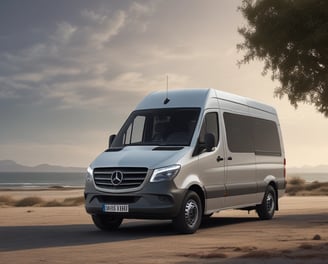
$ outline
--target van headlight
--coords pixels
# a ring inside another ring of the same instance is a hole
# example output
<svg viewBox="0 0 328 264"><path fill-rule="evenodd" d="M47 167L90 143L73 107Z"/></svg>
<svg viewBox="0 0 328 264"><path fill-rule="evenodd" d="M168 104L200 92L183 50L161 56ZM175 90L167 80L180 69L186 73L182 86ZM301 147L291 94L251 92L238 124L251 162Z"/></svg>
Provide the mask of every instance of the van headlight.
<svg viewBox="0 0 328 264"><path fill-rule="evenodd" d="M156 182L167 181L173 179L178 173L181 167L180 165L173 165L171 166L165 167L163 168L159 168L154 170L150 180L150 182Z"/></svg>
<svg viewBox="0 0 328 264"><path fill-rule="evenodd" d="M87 170L86 180L87 182L91 182L93 177L93 169L90 167L88 167Z"/></svg>

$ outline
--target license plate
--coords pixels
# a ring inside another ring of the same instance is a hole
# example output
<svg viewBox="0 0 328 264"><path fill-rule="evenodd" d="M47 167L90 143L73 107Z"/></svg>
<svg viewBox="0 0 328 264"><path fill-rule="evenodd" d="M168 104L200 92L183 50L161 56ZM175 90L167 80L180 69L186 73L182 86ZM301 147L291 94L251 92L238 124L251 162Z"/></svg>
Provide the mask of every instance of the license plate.
<svg viewBox="0 0 328 264"><path fill-rule="evenodd" d="M125 212L129 212L129 205L127 204L103 204L103 212L114 212L118 213Z"/></svg>

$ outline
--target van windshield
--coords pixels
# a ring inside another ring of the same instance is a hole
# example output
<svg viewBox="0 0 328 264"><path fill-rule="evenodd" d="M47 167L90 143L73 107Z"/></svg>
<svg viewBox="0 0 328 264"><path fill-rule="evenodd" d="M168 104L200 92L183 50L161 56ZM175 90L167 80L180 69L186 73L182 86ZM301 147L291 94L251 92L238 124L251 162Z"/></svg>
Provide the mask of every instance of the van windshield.
<svg viewBox="0 0 328 264"><path fill-rule="evenodd" d="M170 146L188 146L190 145L199 116L200 108L173 108L167 109L157 109L139 110L132 112L127 120L117 135L110 148L111 149L121 148L130 145L147 145Z"/></svg>

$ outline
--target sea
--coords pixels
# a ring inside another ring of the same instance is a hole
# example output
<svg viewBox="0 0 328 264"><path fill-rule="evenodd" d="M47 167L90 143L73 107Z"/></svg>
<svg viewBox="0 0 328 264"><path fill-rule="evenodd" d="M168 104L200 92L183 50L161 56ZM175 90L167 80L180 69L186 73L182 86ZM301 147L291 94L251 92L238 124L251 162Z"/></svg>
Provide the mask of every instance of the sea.
<svg viewBox="0 0 328 264"><path fill-rule="evenodd" d="M0 189L14 189L21 188L25 189L34 188L32 189L39 188L80 188L84 186L86 173L84 172L71 172L67 173L49 172L0 172Z"/></svg>
<svg viewBox="0 0 328 264"><path fill-rule="evenodd" d="M82 172L73 173L39 172L0 172L0 189L17 189L21 188L25 189L52 188L81 188L84 186L86 173ZM328 173L296 173L292 174L288 174L286 178L298 177L303 179L308 182L318 181L319 182L328 182Z"/></svg>

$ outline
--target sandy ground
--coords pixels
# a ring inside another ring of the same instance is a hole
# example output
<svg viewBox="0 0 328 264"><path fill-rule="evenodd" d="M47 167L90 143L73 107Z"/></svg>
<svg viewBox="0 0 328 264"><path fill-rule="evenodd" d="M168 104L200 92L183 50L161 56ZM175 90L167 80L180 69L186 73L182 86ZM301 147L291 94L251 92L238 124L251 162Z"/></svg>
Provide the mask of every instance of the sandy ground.
<svg viewBox="0 0 328 264"><path fill-rule="evenodd" d="M34 196L40 197L41 198L47 201L54 200L58 199L59 200L67 198L71 198L76 197L83 196L84 191L83 188L64 188L62 189L32 189L10 190L0 190L0 195L3 196L9 196L15 199L19 200L23 198Z"/></svg>
<svg viewBox="0 0 328 264"><path fill-rule="evenodd" d="M75 207L52 207L48 208L36 207L16 207L0 208L0 263L247 263L312 263L328 263L328 196L325 197L285 197L280 200L280 210L272 221L259 221L254 212L230 210L215 215L203 224L196 234L190 235L177 235L169 221L148 221L126 220L118 231L112 232L100 232L93 225L83 206ZM50 195L51 199L69 195L75 198L77 189L72 192L55 191ZM21 191L13 196L24 195ZM317 235L317 239L312 239Z"/></svg>

